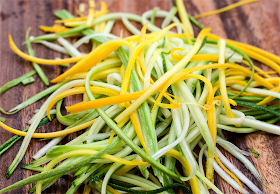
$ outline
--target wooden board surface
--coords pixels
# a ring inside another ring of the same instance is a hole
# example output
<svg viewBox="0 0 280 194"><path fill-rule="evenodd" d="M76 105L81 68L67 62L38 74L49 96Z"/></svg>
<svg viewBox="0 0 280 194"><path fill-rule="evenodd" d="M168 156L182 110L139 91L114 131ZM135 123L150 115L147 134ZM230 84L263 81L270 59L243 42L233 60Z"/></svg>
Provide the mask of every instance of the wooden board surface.
<svg viewBox="0 0 280 194"><path fill-rule="evenodd" d="M15 55L9 47L8 40L8 34L12 35L15 42L22 51L26 52L25 46L20 44L24 41L26 31L28 27L32 27L31 35L36 36L43 34L38 28L39 25L43 25L52 26L55 19L52 13L63 8L74 14L74 7L83 1L75 0L0 0L0 38L1 42L0 47L0 86L7 82L20 76L32 70L31 64ZM229 38L254 45L273 53L280 55L280 0L264 0L238 8L229 12L203 18L199 19L203 26L212 28L211 32L225 38ZM272 194L280 193L280 144L279 137L262 132L250 134L243 134L226 133L227 138L233 143L243 149L246 147L252 147L260 153L260 157L257 159L252 156L248 158L256 167L270 188ZM105 0L111 12L121 11L141 14L145 11L157 6L164 10L169 10L172 6L172 0ZM46 88L36 75L36 83L24 87L20 85L6 92L0 96L0 106L8 110L30 97L36 94ZM9 180L5 179L5 172L16 155L21 144L20 140L8 151L0 157L0 188L3 188L27 177L33 174L31 171L23 170L18 167ZM193 15L217 9L238 1L234 0L186 0L185 4L190 14ZM6 124L15 128L22 130L27 127L26 122L33 116L33 111L41 106L45 99L34 104L14 115L10 116L1 115L7 119ZM66 175L45 192L48 193L65 193L66 189L70 187L71 181L74 178ZM29 163L33 160L32 157L45 143L44 141L32 140L26 154L19 166ZM38 57L47 58L64 57L61 54L51 51L40 45L32 45ZM224 154L247 176L266 193L270 192L257 182L255 178L250 174L248 170L229 154ZM65 71L62 67L42 66L50 80ZM238 193L218 176L215 176L215 184L225 193ZM61 130L62 126L57 124L55 121L39 130L41 132ZM0 128L0 145L14 135ZM32 187L29 185L7 193L26 193ZM117 22L112 32L118 35L124 27L121 22ZM71 104L82 99L80 95L74 98L67 99L65 104ZM70 135L62 142L64 143L72 139L76 135ZM131 35L126 31L124 31L124 36ZM266 66L260 65L264 70L268 70ZM200 30L195 28L196 35ZM142 26L137 23L139 29ZM97 6L99 1L96 0Z"/></svg>

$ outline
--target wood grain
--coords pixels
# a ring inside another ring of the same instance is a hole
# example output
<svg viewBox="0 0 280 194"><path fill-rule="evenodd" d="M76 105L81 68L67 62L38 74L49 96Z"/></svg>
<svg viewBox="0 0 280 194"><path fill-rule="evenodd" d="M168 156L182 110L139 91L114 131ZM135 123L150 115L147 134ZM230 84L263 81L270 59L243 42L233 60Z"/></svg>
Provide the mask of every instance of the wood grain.
<svg viewBox="0 0 280 194"><path fill-rule="evenodd" d="M25 37L25 32L29 26L32 28L31 35L37 36L43 34L38 28L39 25L45 25L52 26L55 19L52 12L64 8L74 14L74 6L87 1L71 0L0 0L1 11L0 14L0 37L1 41L0 50L0 86L7 82L20 76L32 70L31 64L15 55L9 47L8 40L8 34L12 35L15 42L22 51L26 52L26 45L21 45ZM229 38L254 45L273 53L280 55L280 25L279 0L264 0L252 4L243 6L225 13L220 14L199 19L203 26L212 28L211 32L225 38ZM271 189L271 193L275 194L280 193L280 142L278 136L260 132L246 135L231 133L226 133L226 137L233 143L243 149L246 147L252 147L260 153L260 158L249 157ZM145 11L157 6L164 10L169 10L172 6L172 0L105 0L111 12L121 11L141 14ZM0 96L0 106L8 110L25 100L46 88L36 75L36 83L24 87L20 85L6 92ZM8 151L0 157L0 188L3 188L27 177L34 174L30 171L17 168L11 178L7 180L4 175L8 167L17 153L22 141L19 141ZM187 0L185 4L189 13L193 15L206 12L220 8L232 3L237 2L236 0ZM45 99L44 99L30 106L14 115L8 116L2 115L7 119L6 124L18 129L22 130L27 127L26 123L32 116L34 110L42 105ZM70 187L71 182L74 178L69 175L62 178L44 193L65 193L66 189ZM32 156L46 143L38 140L32 140L26 154L19 166L33 162ZM33 47L37 57L47 58L64 57L61 54L51 51L40 45L34 44ZM234 164L248 177L266 193L270 192L257 182L247 169L229 154L224 152L227 157ZM41 66L51 80L66 70L61 67ZM218 176L215 176L215 184L225 193L238 193ZM38 131L42 132L53 131L64 128L55 121L53 121ZM4 142L14 135L0 128L0 145ZM119 35L121 29L125 29L121 22L117 22L112 33ZM27 186L7 193L26 193L31 188L31 184ZM65 103L70 104L81 100L81 95L76 97L67 99ZM75 134L67 137L62 143L67 142L75 137ZM268 70L269 68L261 64L260 65L264 70ZM130 35L128 31L124 31L124 36ZM200 31L195 27L196 34ZM89 48L83 48L84 52ZM138 29L142 26L137 24ZM100 1L96 0L98 6ZM78 193L82 192L81 188Z"/></svg>

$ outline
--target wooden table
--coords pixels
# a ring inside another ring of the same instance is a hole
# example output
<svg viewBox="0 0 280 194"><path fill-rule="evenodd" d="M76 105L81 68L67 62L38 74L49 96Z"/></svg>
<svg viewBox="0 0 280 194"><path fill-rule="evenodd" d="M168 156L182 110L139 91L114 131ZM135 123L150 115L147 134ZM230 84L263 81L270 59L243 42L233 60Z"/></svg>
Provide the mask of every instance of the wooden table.
<svg viewBox="0 0 280 194"><path fill-rule="evenodd" d="M0 27L0 36L1 40L0 53L1 64L0 65L0 86L7 82L20 76L32 70L31 63L24 60L19 57L9 48L8 39L8 34L12 35L15 42L22 51L26 52L26 46L21 44L25 38L25 32L29 26L32 28L31 35L37 36L43 34L38 28L39 25L43 25L52 26L55 19L52 13L57 10L66 9L74 14L74 7L83 1L74 0L1 0ZM280 55L280 0L265 0L235 9L226 13L199 19L203 26L212 28L211 32L225 38L228 38L254 45L273 53ZM250 134L244 134L226 133L227 139L242 149L246 147L252 147L260 153L259 158L249 157L272 191L271 193L280 193L280 142L278 136L261 132ZM169 10L172 6L172 0L105 0L111 12L122 11L141 14L145 11L157 6L164 10ZM36 74L36 83L24 87L20 85L6 92L0 96L0 106L8 110L30 97L47 88L45 87ZM35 173L27 170L23 170L18 167L10 179L7 180L4 175L8 167L16 155L21 144L20 140L9 150L0 157L0 188L3 188L27 177ZM238 1L234 0L187 0L185 4L190 14L194 15L217 9ZM45 99L44 99L11 116L0 115L7 119L6 124L15 128L22 130L28 127L26 123L33 115L33 111L41 106ZM48 193L65 193L67 188L69 188L73 177L66 175L45 192ZM44 141L32 140L26 154L19 166L27 164L33 160L32 157L45 143ZM34 44L33 47L37 57L48 58L63 57L61 54L51 51L40 45ZM249 171L228 153L224 153L229 159L234 164L248 177L266 193L270 192L259 184ZM50 80L65 71L62 67L46 66L42 65L43 69L47 74ZM238 193L218 176L215 176L215 182L220 189L225 193ZM38 130L41 132L61 130L62 126L55 121ZM14 135L0 128L0 142L1 144ZM121 22L117 22L112 33L119 35L124 26ZM7 193L26 193L32 187L29 185ZM81 100L81 96L77 96L66 100L65 104L70 104L78 100ZM64 143L74 138L75 134L66 138L63 142ZM260 65L264 70L268 70L267 66ZM131 35L126 31L124 31L124 36ZM199 31L195 26L196 35ZM95 1L99 6L99 0ZM142 26L137 24L138 29ZM82 192L81 188L78 192Z"/></svg>

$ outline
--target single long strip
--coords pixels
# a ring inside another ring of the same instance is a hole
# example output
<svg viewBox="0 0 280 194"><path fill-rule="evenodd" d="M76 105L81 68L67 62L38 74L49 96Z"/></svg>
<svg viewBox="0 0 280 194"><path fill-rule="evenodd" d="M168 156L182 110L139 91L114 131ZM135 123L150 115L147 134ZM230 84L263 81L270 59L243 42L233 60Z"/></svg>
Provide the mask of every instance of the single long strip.
<svg viewBox="0 0 280 194"><path fill-rule="evenodd" d="M130 47L129 43L125 41L121 40L113 40L105 42L92 51L70 69L61 75L51 81L55 83L63 81L66 77L73 75L77 73L84 72L90 69L91 68L103 59L112 52L114 51L121 46L125 46ZM121 61L118 59L108 59L107 62L109 62L116 63ZM106 61L102 62L105 63L105 62Z"/></svg>
<svg viewBox="0 0 280 194"><path fill-rule="evenodd" d="M9 113L13 114L19 111L32 104L46 96L52 93L60 87L66 83L67 82L62 82L58 84L56 84L39 93L31 97L25 101L15 107L10 110L9 109Z"/></svg>
<svg viewBox="0 0 280 194"><path fill-rule="evenodd" d="M195 19L207 16L218 14L225 12L238 7L246 4L252 3L260 0L243 0L245 1L241 1L227 6L217 10L208 12L207 13L203 13L192 17L196 18Z"/></svg>
<svg viewBox="0 0 280 194"><path fill-rule="evenodd" d="M38 75L44 84L48 86L49 84L48 78L47 77L41 67L36 63L32 62L33 67L36 71ZM26 33L26 45L28 52L30 56L35 57L35 54L31 46L31 44L29 40L29 33L31 29L32 28L28 28L27 32Z"/></svg>
<svg viewBox="0 0 280 194"><path fill-rule="evenodd" d="M216 55L204 54L200 54L198 55L194 55L190 61L209 61L218 62L218 56ZM184 56L180 55L176 55L171 52L172 56L173 59L177 60L181 60ZM174 50L173 48L172 52Z"/></svg>
<svg viewBox="0 0 280 194"><path fill-rule="evenodd" d="M89 11L88 17L86 23L86 27L90 27L92 22L93 22L95 16L95 12L93 8L90 8Z"/></svg>
<svg viewBox="0 0 280 194"><path fill-rule="evenodd" d="M139 139L141 144L146 152L147 154L148 152L143 136L141 130L139 126L139 122L138 121L135 113L134 112L130 114L130 119L133 125L137 135Z"/></svg>
<svg viewBox="0 0 280 194"><path fill-rule="evenodd" d="M223 103L227 116L231 118L235 118L232 112L231 113L231 109L228 98L226 85L225 78L225 69L223 68L219 68L219 77L220 89ZM224 39L220 39L219 42L218 46L219 48L219 64L224 64L225 60L225 53L226 41Z"/></svg>
<svg viewBox="0 0 280 194"><path fill-rule="evenodd" d="M185 8L183 0L176 0L176 6L178 9L178 13L182 22L187 28L190 34L194 35L194 32L188 17L188 14L186 8Z"/></svg>
<svg viewBox="0 0 280 194"><path fill-rule="evenodd" d="M9 40L10 46L15 53L21 57L32 62L37 63L48 65L60 65L64 64L77 62L84 58L85 56L76 57L68 58L69 59L53 60L43 59L31 56L26 54L19 50L13 41L13 40L10 34L9 36Z"/></svg>
<svg viewBox="0 0 280 194"><path fill-rule="evenodd" d="M92 120L77 126L68 129L62 130L64 131L59 131L47 133L33 133L32 138L51 138L58 137L69 134L76 132L91 126L95 121L96 120ZM1 122L0 121L0 126L9 131L17 135L22 136L26 136L27 132L21 131L10 127Z"/></svg>
<svg viewBox="0 0 280 194"><path fill-rule="evenodd" d="M36 71L32 71L30 72L29 72L26 74L11 81L7 83L0 88L0 94L1 94L7 90L19 84L24 80L27 78L28 78L36 74Z"/></svg>
<svg viewBox="0 0 280 194"><path fill-rule="evenodd" d="M188 63L192 57L194 55L197 53L205 37L210 30L211 29L205 29L201 31L197 38L197 40L194 46L193 47L185 57L181 60L171 69L161 77L138 99L130 106L119 115L115 120L115 121L119 122L141 105L141 104L161 87L162 87L167 80L176 73Z"/></svg>
<svg viewBox="0 0 280 194"><path fill-rule="evenodd" d="M105 106L117 104L130 101L136 100L143 95L146 90L140 90L142 91L127 94L115 96L113 97L108 97L91 101L79 103L68 107L65 108L72 113L76 113L91 109L98 108ZM177 104L171 104L170 103L169 108L178 108L181 106ZM166 104L159 104L164 106Z"/></svg>

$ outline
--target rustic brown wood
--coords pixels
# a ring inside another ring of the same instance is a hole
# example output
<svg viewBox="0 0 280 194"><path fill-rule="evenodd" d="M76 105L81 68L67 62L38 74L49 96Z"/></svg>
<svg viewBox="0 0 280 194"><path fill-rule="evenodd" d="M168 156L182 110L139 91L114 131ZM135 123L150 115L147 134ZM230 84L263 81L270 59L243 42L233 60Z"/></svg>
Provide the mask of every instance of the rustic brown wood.
<svg viewBox="0 0 280 194"><path fill-rule="evenodd" d="M38 28L39 25L52 25L55 18L52 14L55 11L64 8L74 14L74 7L83 1L75 0L0 0L1 11L0 14L0 36L1 40L0 53L1 62L0 67L0 86L7 82L20 76L32 70L31 64L17 56L13 52L9 47L8 40L8 34L12 35L15 42L22 51L26 52L26 47L20 44L24 41L26 31L28 27L32 28L31 35L37 36L43 34ZM236 40L254 45L276 54L280 56L280 23L279 0L265 0L251 4L243 6L228 12L199 19L203 26L212 28L211 32L225 38ZM230 133L226 133L227 138L242 149L246 147L252 147L260 153L260 157L256 160L253 156L249 158L253 163L270 188L272 193L280 193L280 165L279 161L280 147L280 142L278 136L260 132L246 135ZM169 10L172 6L172 0L105 0L111 12L122 11L141 14L145 11L157 6L164 10ZM0 96L0 106L7 110L46 88L36 75L36 83L24 87L20 85L6 92ZM31 171L23 170L18 167L10 179L6 179L4 174L10 164L17 153L22 141L19 141L8 151L0 157L0 187L1 189L33 174ZM186 0L185 4L189 13L193 15L217 9L238 1L234 0ZM27 127L26 123L32 116L35 109L40 107L44 100L41 100L16 114L9 116L1 115L7 119L6 124L18 129L24 130ZM44 193L65 193L67 188L69 188L73 177L69 176L65 176ZM44 141L32 140L26 154L19 166L29 163L33 160L32 157L45 143ZM40 45L33 45L37 57L48 58L63 57L61 54L51 51ZM245 167L229 154L224 152L227 157L247 176L267 194L269 190L260 185ZM50 80L66 70L61 67L43 66L43 69L47 74ZM238 193L218 176L215 176L215 184L225 193ZM63 127L54 121L39 130L42 132L59 130ZM12 134L0 128L0 145L13 136ZM124 27L121 22L117 22L112 32L118 35ZM27 186L7 193L26 193L31 188L31 184ZM81 100L81 96L76 96L75 98L67 99L65 103L70 104ZM70 135L62 142L64 143L72 139L76 135ZM128 31L124 31L124 36L130 35ZM261 65L264 70L268 70L267 66ZM200 31L195 27L196 34ZM100 1L96 0L97 6ZM138 23L137 27L142 27ZM82 189L77 192L81 193Z"/></svg>

